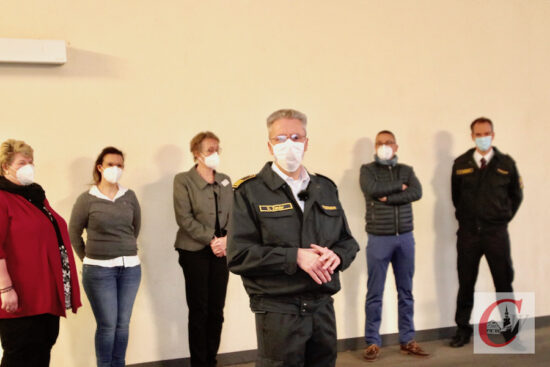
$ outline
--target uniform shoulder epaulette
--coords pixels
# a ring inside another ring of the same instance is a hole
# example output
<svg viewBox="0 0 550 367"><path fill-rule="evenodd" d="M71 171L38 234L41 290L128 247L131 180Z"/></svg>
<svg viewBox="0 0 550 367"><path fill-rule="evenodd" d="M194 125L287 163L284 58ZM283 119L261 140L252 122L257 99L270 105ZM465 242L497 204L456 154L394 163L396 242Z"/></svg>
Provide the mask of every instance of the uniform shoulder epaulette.
<svg viewBox="0 0 550 367"><path fill-rule="evenodd" d="M328 181L335 187L337 187L337 186L334 182L333 180L328 177L318 173L315 173L315 175Z"/></svg>
<svg viewBox="0 0 550 367"><path fill-rule="evenodd" d="M238 180L233 184L233 188L235 189L239 188L240 185L249 180L257 176L255 175L257 174L253 174L244 177Z"/></svg>

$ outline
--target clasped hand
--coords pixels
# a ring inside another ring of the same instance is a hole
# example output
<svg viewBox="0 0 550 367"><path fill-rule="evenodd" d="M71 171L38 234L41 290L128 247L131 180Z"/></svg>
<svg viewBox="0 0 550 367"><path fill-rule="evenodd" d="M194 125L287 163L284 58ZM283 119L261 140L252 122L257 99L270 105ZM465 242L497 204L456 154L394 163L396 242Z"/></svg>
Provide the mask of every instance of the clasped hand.
<svg viewBox="0 0 550 367"><path fill-rule="evenodd" d="M314 244L311 244L309 249L299 248L297 255L297 263L300 268L310 275L310 276L316 283L321 284L326 283L331 281L331 275L334 274L335 269L339 266L341 261L338 255L328 248L319 246Z"/></svg>
<svg viewBox="0 0 550 367"><path fill-rule="evenodd" d="M226 250L227 236L223 236L225 237L215 237L211 240L210 244L212 251L213 252L215 256L220 257L226 256Z"/></svg>

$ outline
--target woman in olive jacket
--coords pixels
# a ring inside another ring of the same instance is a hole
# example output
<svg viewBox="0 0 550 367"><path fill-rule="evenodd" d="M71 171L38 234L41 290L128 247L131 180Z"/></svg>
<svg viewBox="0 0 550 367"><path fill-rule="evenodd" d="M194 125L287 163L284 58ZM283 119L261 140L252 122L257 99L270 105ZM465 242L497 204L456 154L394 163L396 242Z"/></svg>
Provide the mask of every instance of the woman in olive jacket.
<svg viewBox="0 0 550 367"><path fill-rule="evenodd" d="M175 215L179 228L174 246L179 254L179 263L183 270L186 287L186 297L189 310L188 331L192 366L215 366L220 339L223 320L223 314L228 278L228 271L226 259L226 244L228 220L233 198L232 185L229 177L215 170L219 163L219 138L209 131L199 133L191 140L190 148L196 164L188 171L175 175L173 192Z"/></svg>

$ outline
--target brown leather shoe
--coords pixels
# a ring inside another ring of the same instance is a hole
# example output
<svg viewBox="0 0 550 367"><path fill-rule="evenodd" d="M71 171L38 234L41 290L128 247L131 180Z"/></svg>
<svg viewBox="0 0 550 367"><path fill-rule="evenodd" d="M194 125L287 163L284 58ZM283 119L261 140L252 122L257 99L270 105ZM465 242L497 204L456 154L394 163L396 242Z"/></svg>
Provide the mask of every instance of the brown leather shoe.
<svg viewBox="0 0 550 367"><path fill-rule="evenodd" d="M368 361L369 362L373 362L378 359L378 358L380 354L380 350L379 346L375 344L371 344L364 349L363 354L364 359Z"/></svg>
<svg viewBox="0 0 550 367"><path fill-rule="evenodd" d="M431 355L425 351L418 345L416 341L413 340L409 342L409 343L401 345L401 353L421 357L427 357Z"/></svg>

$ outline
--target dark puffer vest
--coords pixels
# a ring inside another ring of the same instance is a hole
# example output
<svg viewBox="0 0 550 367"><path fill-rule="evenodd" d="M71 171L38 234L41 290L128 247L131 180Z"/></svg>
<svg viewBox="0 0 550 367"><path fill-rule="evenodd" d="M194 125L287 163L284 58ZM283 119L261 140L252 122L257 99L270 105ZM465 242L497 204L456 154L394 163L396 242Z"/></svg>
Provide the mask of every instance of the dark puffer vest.
<svg viewBox="0 0 550 367"><path fill-rule="evenodd" d="M366 200L366 232L375 235L396 235L413 231L413 221L412 202L420 199L422 195L422 187L414 172L412 167L402 164L384 165L375 161L361 166L360 177L360 184ZM403 184L408 186L406 190L401 189ZM388 201L382 201L378 199L386 197Z"/></svg>

